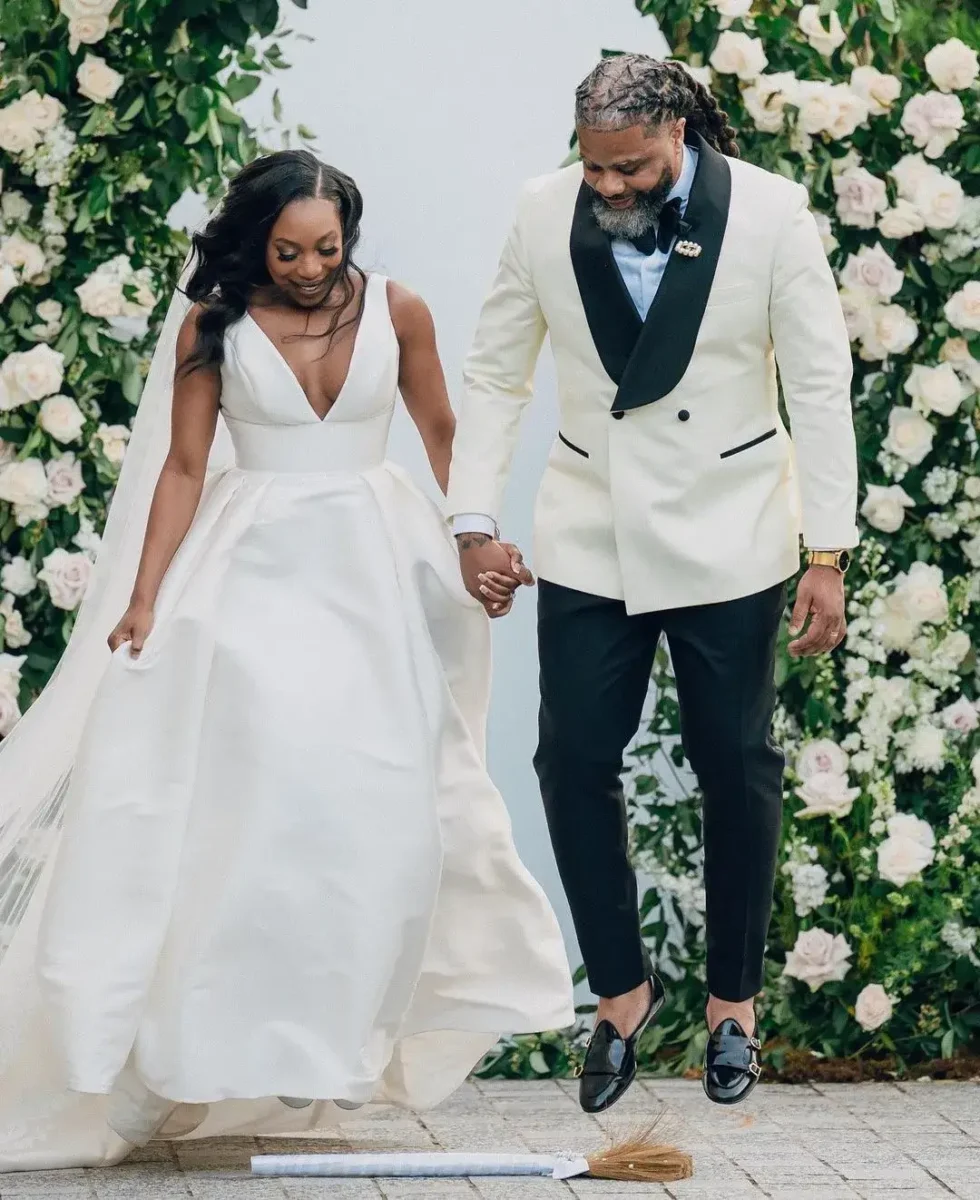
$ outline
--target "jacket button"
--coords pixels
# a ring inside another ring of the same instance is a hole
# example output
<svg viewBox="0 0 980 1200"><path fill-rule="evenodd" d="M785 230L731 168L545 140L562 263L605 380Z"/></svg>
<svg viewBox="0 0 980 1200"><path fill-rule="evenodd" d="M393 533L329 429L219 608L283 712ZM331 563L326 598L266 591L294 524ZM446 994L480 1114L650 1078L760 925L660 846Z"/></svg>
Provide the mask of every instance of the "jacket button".
<svg viewBox="0 0 980 1200"><path fill-rule="evenodd" d="M625 411L612 411L612 417L618 420L622 419L625 415Z"/></svg>
<svg viewBox="0 0 980 1200"><path fill-rule="evenodd" d="M678 412L678 419L682 421L686 421L690 418L690 414L688 410L683 409Z"/></svg>

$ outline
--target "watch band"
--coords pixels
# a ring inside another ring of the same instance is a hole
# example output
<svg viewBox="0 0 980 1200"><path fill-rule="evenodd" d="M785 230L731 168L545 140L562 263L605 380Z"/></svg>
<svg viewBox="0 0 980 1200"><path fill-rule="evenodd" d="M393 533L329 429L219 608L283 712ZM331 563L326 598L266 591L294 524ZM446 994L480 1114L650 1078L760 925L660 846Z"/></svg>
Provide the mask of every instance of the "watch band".
<svg viewBox="0 0 980 1200"><path fill-rule="evenodd" d="M850 553L846 550L810 550L807 554L808 566L817 565L833 567L842 574L846 572L850 564Z"/></svg>

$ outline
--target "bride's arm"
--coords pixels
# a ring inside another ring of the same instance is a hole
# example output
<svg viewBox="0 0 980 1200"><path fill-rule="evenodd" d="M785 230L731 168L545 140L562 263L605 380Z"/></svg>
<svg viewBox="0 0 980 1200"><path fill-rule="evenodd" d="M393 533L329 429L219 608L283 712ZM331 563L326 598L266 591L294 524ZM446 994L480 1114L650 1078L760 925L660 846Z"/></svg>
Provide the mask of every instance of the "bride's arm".
<svg viewBox="0 0 980 1200"><path fill-rule="evenodd" d="M181 369L193 350L196 341L198 309L196 305L185 318L177 339L175 381L173 395L170 448L158 480L150 510L142 554L129 608L109 638L109 646L113 651L124 642L130 642L133 655L138 654L152 625L153 609L161 582L195 515L203 489L209 453L215 433L220 397L220 372L214 367L201 368L188 373Z"/></svg>
<svg viewBox="0 0 980 1200"><path fill-rule="evenodd" d="M399 387L407 409L421 436L434 476L444 495L447 490L452 447L456 421L449 400L444 374L437 348L434 324L428 307L420 297L400 285L388 282L388 294L391 316L400 347Z"/></svg>

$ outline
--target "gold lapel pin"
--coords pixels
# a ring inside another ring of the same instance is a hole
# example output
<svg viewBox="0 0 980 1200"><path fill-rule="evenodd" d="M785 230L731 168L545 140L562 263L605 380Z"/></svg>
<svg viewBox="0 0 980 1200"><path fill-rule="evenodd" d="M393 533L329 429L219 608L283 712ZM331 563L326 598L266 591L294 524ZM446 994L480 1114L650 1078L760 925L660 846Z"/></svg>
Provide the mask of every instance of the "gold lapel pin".
<svg viewBox="0 0 980 1200"><path fill-rule="evenodd" d="M700 244L692 241L683 240L677 242L675 246L675 252L685 257L696 258L702 253L702 248Z"/></svg>

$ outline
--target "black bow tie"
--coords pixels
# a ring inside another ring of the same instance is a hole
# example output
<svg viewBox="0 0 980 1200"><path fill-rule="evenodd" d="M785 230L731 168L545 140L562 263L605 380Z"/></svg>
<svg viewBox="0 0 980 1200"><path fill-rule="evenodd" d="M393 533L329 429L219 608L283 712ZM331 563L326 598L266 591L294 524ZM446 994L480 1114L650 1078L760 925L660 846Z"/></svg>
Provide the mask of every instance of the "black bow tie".
<svg viewBox="0 0 980 1200"><path fill-rule="evenodd" d="M628 240L643 254L648 257L656 250L667 253L674 238L681 233L684 225L681 215L681 199L677 197L664 205L660 213L656 229L652 229L637 237Z"/></svg>

